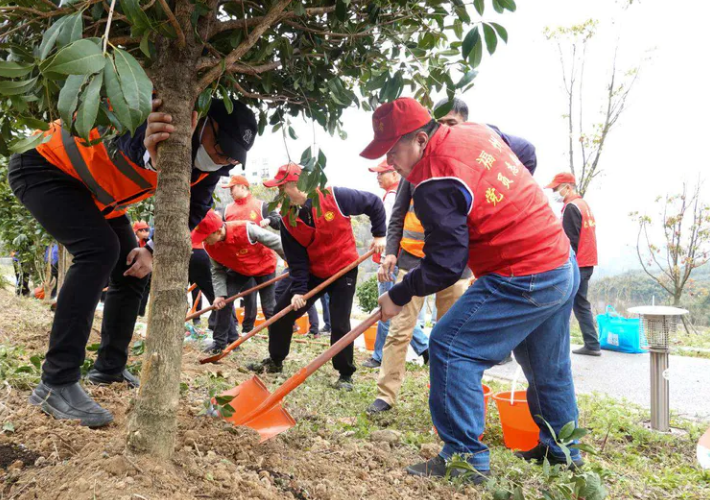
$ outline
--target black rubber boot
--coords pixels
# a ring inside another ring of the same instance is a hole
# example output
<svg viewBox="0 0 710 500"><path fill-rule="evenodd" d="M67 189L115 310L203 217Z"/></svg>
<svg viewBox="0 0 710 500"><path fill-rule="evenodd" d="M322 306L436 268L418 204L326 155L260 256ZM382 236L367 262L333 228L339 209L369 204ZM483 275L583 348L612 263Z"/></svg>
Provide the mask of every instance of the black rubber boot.
<svg viewBox="0 0 710 500"><path fill-rule="evenodd" d="M333 387L339 390L352 391L354 387L354 383L351 376L345 376L341 375L335 383Z"/></svg>
<svg viewBox="0 0 710 500"><path fill-rule="evenodd" d="M530 450L523 452L516 452L515 456L530 462L542 463L546 457L551 465L567 465L566 458L564 457L557 457L553 455L546 446L539 442L538 445ZM580 458L572 461L569 469L573 470L580 469L584 466L584 461Z"/></svg>
<svg viewBox="0 0 710 500"><path fill-rule="evenodd" d="M91 427L99 427L107 425L113 422L113 415L93 400L84 390L78 382L71 384L59 386L49 386L42 381L35 389L29 399L30 404L34 406L41 406L42 410L58 419L80 420L81 425Z"/></svg>
<svg viewBox="0 0 710 500"><path fill-rule="evenodd" d="M270 358L267 358L262 361L248 364L247 367L250 370L259 373L281 373L283 370L283 363L278 363L274 361Z"/></svg>
<svg viewBox="0 0 710 500"><path fill-rule="evenodd" d="M406 468L406 472L411 475L423 477L427 477L442 478L446 477L447 467L446 462L441 456L437 456L427 461L410 466ZM487 481L490 475L490 471L480 471L476 470L472 471L458 468L451 470L449 476L451 479L463 477L464 481L478 485Z"/></svg>
<svg viewBox="0 0 710 500"><path fill-rule="evenodd" d="M584 355L593 356L597 357L602 355L601 350L588 349L586 346L572 351L572 353L580 355Z"/></svg>
<svg viewBox="0 0 710 500"><path fill-rule="evenodd" d="M388 403L381 399L377 399L365 410L369 415L373 415L385 412L391 410L392 406L388 404Z"/></svg>
<svg viewBox="0 0 710 500"><path fill-rule="evenodd" d="M96 385L106 385L114 383L120 383L125 382L132 388L137 388L140 386L140 382L138 378L125 369L119 374L108 374L101 372L94 368L93 368L87 373L86 380L89 382Z"/></svg>

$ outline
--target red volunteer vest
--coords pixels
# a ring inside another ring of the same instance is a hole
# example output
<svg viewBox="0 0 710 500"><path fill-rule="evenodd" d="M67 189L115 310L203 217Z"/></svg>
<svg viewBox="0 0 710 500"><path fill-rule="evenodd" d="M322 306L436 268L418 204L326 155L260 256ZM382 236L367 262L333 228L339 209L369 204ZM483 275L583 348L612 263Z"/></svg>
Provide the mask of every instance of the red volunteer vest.
<svg viewBox="0 0 710 500"><path fill-rule="evenodd" d="M495 132L487 126L478 124L464 124L453 128L442 126L431 138L422 158L407 179L416 186L433 179L452 178L460 180L472 196L472 206L468 216L469 240L469 266L476 277L491 273L507 276L522 276L550 271L564 264L569 258L570 246L560 222L552 211L542 190L516 156Z"/></svg>
<svg viewBox="0 0 710 500"><path fill-rule="evenodd" d="M598 261L596 237L596 224L595 219L586 201L581 196L577 195L563 206L563 213L569 203L573 204L578 207L582 215L582 225L579 238L577 256L578 267L592 267L597 265Z"/></svg>
<svg viewBox="0 0 710 500"><path fill-rule="evenodd" d="M322 191L319 192L321 213L319 217L316 208L311 209L315 227L309 226L299 218L296 219L296 226L292 226L287 217L283 221L283 227L303 246L307 249L309 260L309 272L319 278L328 278L359 258L350 218L343 215L338 206L332 188L326 188L329 194L325 196Z"/></svg>
<svg viewBox="0 0 710 500"><path fill-rule="evenodd" d="M210 245L205 244L204 247L210 257L221 264L245 276L261 276L276 272L277 256L272 250L259 243L253 243L249 240L245 221L226 222L226 240Z"/></svg>
<svg viewBox="0 0 710 500"><path fill-rule="evenodd" d="M250 194L245 198L229 205L228 205L225 211L225 221L249 221L258 224L262 219L263 221L262 212L263 202L252 195Z"/></svg>
<svg viewBox="0 0 710 500"><path fill-rule="evenodd" d="M43 134L52 138L48 141L35 149L50 163L83 183L92 194L95 203L105 218L115 218L124 215L128 206L153 196L157 183L157 172L140 167L132 162L119 150L111 156L103 142L90 147L82 146L83 140L73 137L61 127L61 121L57 120L51 124L49 130ZM98 139L101 135L98 129L92 129L89 136L92 141ZM192 185L196 184L208 176L204 172Z"/></svg>

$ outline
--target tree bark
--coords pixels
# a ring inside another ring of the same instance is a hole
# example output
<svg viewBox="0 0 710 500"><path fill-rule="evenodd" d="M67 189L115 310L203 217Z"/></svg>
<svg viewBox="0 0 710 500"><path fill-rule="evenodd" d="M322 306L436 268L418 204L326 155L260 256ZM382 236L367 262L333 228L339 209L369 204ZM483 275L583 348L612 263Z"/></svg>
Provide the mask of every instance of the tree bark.
<svg viewBox="0 0 710 500"><path fill-rule="evenodd" d="M192 37L188 37L187 46L180 48L175 40L161 40L159 48L159 59L151 71L157 95L164 101L160 110L171 114L177 130L159 146L156 168L160 171L155 198L155 248L145 356L141 377L141 385L134 411L129 418L128 445L133 452L149 454L168 459L174 450L184 329L188 275L188 266L191 250L190 238L188 228L191 160L192 116L197 88L194 69L201 52ZM178 19L184 22L184 12L175 11ZM189 28L189 14L186 22Z"/></svg>

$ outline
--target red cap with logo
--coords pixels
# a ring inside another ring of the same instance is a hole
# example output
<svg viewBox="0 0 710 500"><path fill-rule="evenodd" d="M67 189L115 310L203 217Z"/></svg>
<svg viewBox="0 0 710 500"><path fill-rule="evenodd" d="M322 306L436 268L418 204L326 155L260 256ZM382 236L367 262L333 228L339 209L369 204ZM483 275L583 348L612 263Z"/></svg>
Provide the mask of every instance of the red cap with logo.
<svg viewBox="0 0 710 500"><path fill-rule="evenodd" d="M383 156L392 148L401 137L426 125L432 118L427 109L414 99L410 98L400 98L392 102L381 105L373 115L374 140L360 153L363 157L374 160Z"/></svg>
<svg viewBox="0 0 710 500"><path fill-rule="evenodd" d="M244 176L240 175L234 175L232 176L231 176L229 181L227 185L228 188L230 188L237 185L241 185L246 187L250 187L249 181Z"/></svg>
<svg viewBox="0 0 710 500"><path fill-rule="evenodd" d="M375 167L370 167L368 170L375 173L392 172L394 171L394 166L388 164L386 160L385 160Z"/></svg>
<svg viewBox="0 0 710 500"><path fill-rule="evenodd" d="M552 181L552 182L548 184L545 188L553 189L557 188L560 184L576 184L575 176L571 173L567 172L556 174Z"/></svg>
<svg viewBox="0 0 710 500"><path fill-rule="evenodd" d="M193 242L196 244L203 242L209 235L219 230L223 226L223 222L220 216L213 210L209 210L204 218L193 231Z"/></svg>
<svg viewBox="0 0 710 500"><path fill-rule="evenodd" d="M150 229L150 226L144 221L138 221L133 224L133 231L136 232L139 230L148 229Z"/></svg>
<svg viewBox="0 0 710 500"><path fill-rule="evenodd" d="M294 182L298 181L302 168L298 165L294 163L290 163L280 167L277 172L274 178L263 182L264 186L268 188L278 187L289 182Z"/></svg>

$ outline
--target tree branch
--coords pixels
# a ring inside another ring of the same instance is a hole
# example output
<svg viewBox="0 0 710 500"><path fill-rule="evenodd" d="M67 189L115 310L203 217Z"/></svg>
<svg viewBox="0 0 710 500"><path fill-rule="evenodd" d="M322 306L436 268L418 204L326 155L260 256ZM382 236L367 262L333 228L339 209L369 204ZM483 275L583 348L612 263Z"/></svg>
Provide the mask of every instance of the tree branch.
<svg viewBox="0 0 710 500"><path fill-rule="evenodd" d="M178 47L183 49L186 45L185 35L178 22L174 14L168 5L166 0L158 0L168 19L171 25L175 29L178 40Z"/></svg>
<svg viewBox="0 0 710 500"><path fill-rule="evenodd" d="M269 102L287 102L293 104L303 104L303 101L286 96L278 95L269 95L250 92L244 89L238 82L234 82L234 85L238 92L242 94L244 97L256 99Z"/></svg>
<svg viewBox="0 0 710 500"><path fill-rule="evenodd" d="M215 24L210 31L208 39L219 33L225 31L245 28L259 25L273 10L265 15L267 16L260 16L247 19L241 19L225 21ZM309 8L305 9L306 12L304 17L310 17L330 13L335 11L335 4L334 6ZM278 16L278 21L300 17L293 12L288 12ZM353 4L358 2L352 2Z"/></svg>
<svg viewBox="0 0 710 500"><path fill-rule="evenodd" d="M269 29L273 24L277 22L285 8L291 3L291 0L278 0L264 17L263 15L262 20L240 44L225 57L224 62L224 67L230 67L243 57L258 41L265 31ZM200 91L206 87L221 76L223 71L220 63L211 68L200 80L198 84Z"/></svg>

